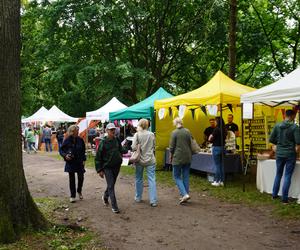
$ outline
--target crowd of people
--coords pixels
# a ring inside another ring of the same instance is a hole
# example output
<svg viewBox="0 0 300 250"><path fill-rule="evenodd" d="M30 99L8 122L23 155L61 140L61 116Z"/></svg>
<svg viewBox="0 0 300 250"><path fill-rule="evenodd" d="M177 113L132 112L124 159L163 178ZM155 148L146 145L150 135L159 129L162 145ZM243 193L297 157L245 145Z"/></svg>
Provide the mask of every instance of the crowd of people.
<svg viewBox="0 0 300 250"><path fill-rule="evenodd" d="M149 131L150 124L149 120L139 119L136 131L132 130L127 132L132 138L132 144L120 143L126 136L122 137L120 128L114 123L107 123L105 130L97 129L88 134L88 141L92 144L96 143L95 169L99 176L105 178L107 186L102 196L102 201L105 206L111 204L112 212L119 213L119 209L115 191L115 187L122 162L122 155L130 150L139 152L139 157L135 164L135 193L134 200L138 203L142 201L144 185L143 174L146 170L148 182L149 205L156 208L158 201L156 187L156 181L155 134ZM298 126L294 123L295 115L294 110L287 110L285 120L274 127L269 140L274 145L273 149L276 153L277 170L272 195L273 199L278 198L280 183L285 167L284 185L281 198L283 203L288 203L288 193L291 180L296 161L296 153L300 146L300 135ZM55 131L60 155L65 159L65 170L69 175L70 202L76 202L76 193L79 199L83 199L82 191L84 179L86 155L86 146L84 141L79 135L79 126L71 125L66 132L65 128L61 126ZM175 128L171 134L169 146L170 154L170 161L172 165L173 178L180 195L179 204L184 204L191 199L189 188L190 167L193 153L192 146L193 137L190 131L184 127L183 120L177 117L173 122ZM221 117L210 118L210 126L204 130L204 145L212 144L212 154L215 170L213 186L218 187L224 186L225 176L223 162L225 154L236 148L236 139L239 135L239 128L233 121L233 115L229 114L227 125ZM51 137L54 130L47 124L44 128L33 128L29 126L23 131L28 153L37 151L36 136L40 136L45 144L45 150L52 152ZM77 173L77 188L76 185L76 177Z"/></svg>

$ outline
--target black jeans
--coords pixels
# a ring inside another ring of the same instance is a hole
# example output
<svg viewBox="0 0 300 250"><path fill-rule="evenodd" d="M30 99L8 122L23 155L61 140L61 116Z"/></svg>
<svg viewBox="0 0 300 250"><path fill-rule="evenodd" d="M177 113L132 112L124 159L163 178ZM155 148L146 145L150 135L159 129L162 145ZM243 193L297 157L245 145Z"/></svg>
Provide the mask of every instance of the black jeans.
<svg viewBox="0 0 300 250"><path fill-rule="evenodd" d="M115 184L120 170L120 166L116 166L118 167L113 167L104 169L105 178L107 183L107 187L104 193L104 198L106 199L110 198L112 207L114 209L118 209L117 203L115 195Z"/></svg>
<svg viewBox="0 0 300 250"><path fill-rule="evenodd" d="M69 172L69 186L72 199L76 197L76 189L75 176L75 172ZM84 173L77 173L78 180L77 193L81 193L82 192L82 188L84 179Z"/></svg>

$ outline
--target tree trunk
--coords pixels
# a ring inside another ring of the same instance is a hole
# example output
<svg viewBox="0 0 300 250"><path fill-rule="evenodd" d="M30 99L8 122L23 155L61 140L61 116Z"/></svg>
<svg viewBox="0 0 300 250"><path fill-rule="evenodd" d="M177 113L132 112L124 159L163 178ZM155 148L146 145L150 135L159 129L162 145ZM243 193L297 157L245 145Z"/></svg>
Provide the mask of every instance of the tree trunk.
<svg viewBox="0 0 300 250"><path fill-rule="evenodd" d="M29 228L32 229L43 228L48 224L35 204L29 192L25 178L22 161L21 138L20 115L20 0L2 0L0 3L0 108L0 189L0 243L7 243L15 241L20 236L21 232Z"/></svg>
<svg viewBox="0 0 300 250"><path fill-rule="evenodd" d="M237 13L237 0L229 0L230 2L230 11L229 30L229 77L234 80L235 79L236 69L236 33Z"/></svg>

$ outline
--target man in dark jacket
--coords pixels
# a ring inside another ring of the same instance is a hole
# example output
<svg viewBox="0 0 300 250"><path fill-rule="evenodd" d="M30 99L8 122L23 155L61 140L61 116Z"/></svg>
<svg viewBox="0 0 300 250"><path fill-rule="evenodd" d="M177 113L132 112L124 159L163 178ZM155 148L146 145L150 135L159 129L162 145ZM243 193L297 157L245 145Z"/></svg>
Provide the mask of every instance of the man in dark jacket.
<svg viewBox="0 0 300 250"><path fill-rule="evenodd" d="M112 212L119 213L119 211L115 195L115 185L120 169L122 161L122 153L127 153L122 148L120 141L115 137L115 131L116 127L113 123L109 123L106 128L107 136L102 139L99 146L96 156L95 161L95 167L97 172L101 178L105 177L107 183L107 187L102 198L104 205L108 207L109 201L108 203L108 198L110 198L112 207Z"/></svg>
<svg viewBox="0 0 300 250"><path fill-rule="evenodd" d="M276 163L277 169L273 187L273 191L272 195L273 199L277 198L280 186L281 179L283 174L284 168L285 166L285 173L283 186L282 191L282 202L286 204L288 203L288 196L291 179L295 167L296 159L296 145L300 145L300 138L299 127L294 123L295 115L295 110L286 110L286 118L283 122L276 124L271 133L269 140L269 142L275 145L276 157Z"/></svg>

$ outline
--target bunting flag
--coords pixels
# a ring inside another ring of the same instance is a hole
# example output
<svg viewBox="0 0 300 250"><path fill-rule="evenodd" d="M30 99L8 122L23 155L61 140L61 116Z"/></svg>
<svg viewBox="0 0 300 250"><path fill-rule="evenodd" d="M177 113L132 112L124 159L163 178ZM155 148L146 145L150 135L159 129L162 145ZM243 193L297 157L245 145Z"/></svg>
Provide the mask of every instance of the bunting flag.
<svg viewBox="0 0 300 250"><path fill-rule="evenodd" d="M233 113L233 109L232 104L227 104L227 106L232 113Z"/></svg>
<svg viewBox="0 0 300 250"><path fill-rule="evenodd" d="M191 110L192 118L194 121L195 115L195 108L191 109L189 110Z"/></svg>
<svg viewBox="0 0 300 250"><path fill-rule="evenodd" d="M204 114L207 116L207 114L206 107L204 106L202 106L200 107Z"/></svg>
<svg viewBox="0 0 300 250"><path fill-rule="evenodd" d="M172 107L169 107L169 116L172 117Z"/></svg>

